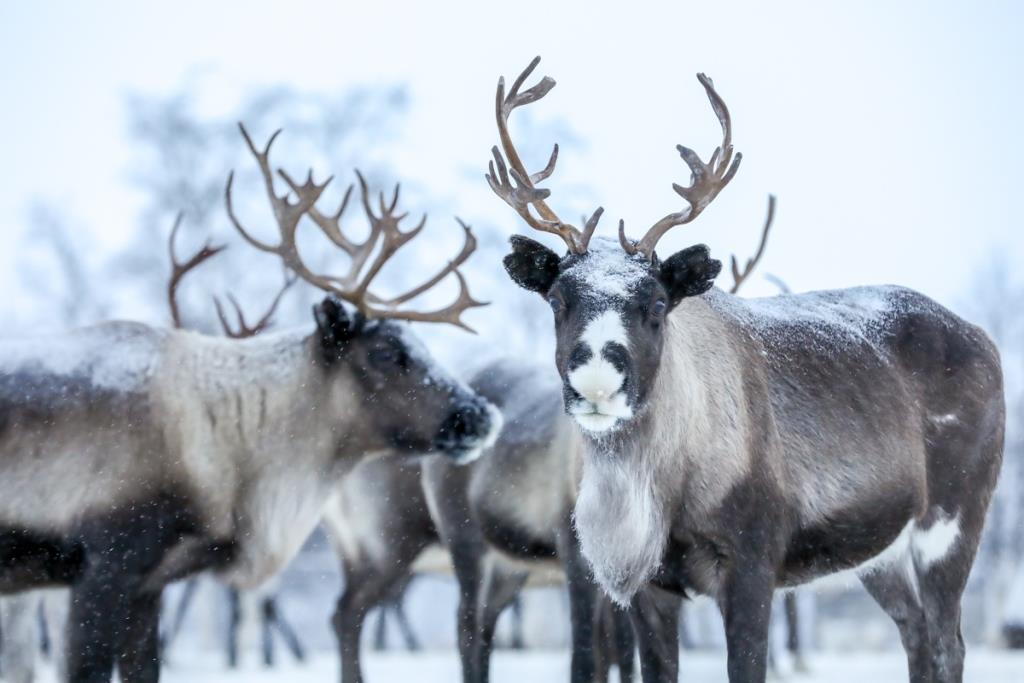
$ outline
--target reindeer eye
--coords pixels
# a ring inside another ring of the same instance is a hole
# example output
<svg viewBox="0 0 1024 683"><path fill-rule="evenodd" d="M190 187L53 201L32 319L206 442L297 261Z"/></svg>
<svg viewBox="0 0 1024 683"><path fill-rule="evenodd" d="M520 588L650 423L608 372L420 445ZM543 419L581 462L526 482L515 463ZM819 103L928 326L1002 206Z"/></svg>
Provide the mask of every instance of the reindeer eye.
<svg viewBox="0 0 1024 683"><path fill-rule="evenodd" d="M370 351L369 356L371 362L376 365L381 366L398 365L404 368L407 364L407 357L404 351L394 348L381 348Z"/></svg>
<svg viewBox="0 0 1024 683"><path fill-rule="evenodd" d="M653 315L659 317L664 314L667 307L666 301L662 299L657 299L654 303L652 307L652 311Z"/></svg>
<svg viewBox="0 0 1024 683"><path fill-rule="evenodd" d="M554 297L548 298L548 302L553 312L558 313L562 308L562 303L558 298Z"/></svg>

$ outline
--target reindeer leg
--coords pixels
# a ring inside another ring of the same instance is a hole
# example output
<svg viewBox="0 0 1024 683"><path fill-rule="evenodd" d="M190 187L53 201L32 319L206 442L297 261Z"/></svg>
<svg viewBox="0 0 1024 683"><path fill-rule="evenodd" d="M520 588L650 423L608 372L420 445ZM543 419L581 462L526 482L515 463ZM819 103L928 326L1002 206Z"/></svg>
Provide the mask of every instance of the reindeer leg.
<svg viewBox="0 0 1024 683"><path fill-rule="evenodd" d="M67 650L67 665L68 679L77 683L109 683L114 673L116 641L118 630L128 617L128 581L124 575L105 565L104 560L100 559L89 567L72 588L69 617Z"/></svg>
<svg viewBox="0 0 1024 683"><path fill-rule="evenodd" d="M229 608L229 620L227 636L227 650L228 668L233 669L238 668L240 655L239 650L239 634L241 626L242 614L241 598L238 590L233 588L228 588L227 593Z"/></svg>
<svg viewBox="0 0 1024 683"><path fill-rule="evenodd" d="M599 589L593 579L588 564L583 555L571 523L567 521L558 538L558 554L564 568L569 595L572 645L570 680L574 683L584 683L594 680L597 670L597 664L595 654L595 622L598 615Z"/></svg>
<svg viewBox="0 0 1024 683"><path fill-rule="evenodd" d="M344 683L360 683L362 679L360 659L360 643L362 631L366 616L370 610L379 605L390 593L395 585L405 577L408 571L408 563L402 563L391 567L386 571L373 567L368 567L361 571L347 569L345 585L333 618L333 625L341 653L341 663L342 679Z"/></svg>
<svg viewBox="0 0 1024 683"><path fill-rule="evenodd" d="M636 641L631 623L627 612L615 605L609 603L608 607L610 612L612 630L611 635L614 640L619 674L618 679L620 683L632 683L634 675Z"/></svg>
<svg viewBox="0 0 1024 683"><path fill-rule="evenodd" d="M528 577L527 572L510 572L502 571L493 560L486 563L486 573L484 583L483 597L480 608L480 635L481 639L479 665L479 674L481 683L489 682L489 667L491 654L493 650L493 639L497 622L501 614L520 592Z"/></svg>
<svg viewBox="0 0 1024 683"><path fill-rule="evenodd" d="M861 581L869 593L897 625L908 660L909 677L910 683L930 683L933 679L927 639L927 627L925 614L910 583L901 566L878 570L861 576Z"/></svg>
<svg viewBox="0 0 1024 683"><path fill-rule="evenodd" d="M728 679L730 683L765 683L767 672L768 637L774 586L774 572L763 561L739 559L726 579L719 604L725 624L727 651Z"/></svg>
<svg viewBox="0 0 1024 683"><path fill-rule="evenodd" d="M630 606L629 614L640 655L642 683L675 683L678 679L678 625L682 598L649 584L635 596Z"/></svg>
<svg viewBox="0 0 1024 683"><path fill-rule="evenodd" d="M120 635L118 646L118 667L120 678L123 683L157 683L160 672L160 656L159 623L161 600L161 592L147 592L135 596L129 607L128 618Z"/></svg>
<svg viewBox="0 0 1024 683"><path fill-rule="evenodd" d="M481 635L480 598L483 580L483 571L481 558L487 550L481 544L472 542L456 541L450 547L456 577L460 590L459 603L457 613L458 643L464 683L482 683L481 664Z"/></svg>

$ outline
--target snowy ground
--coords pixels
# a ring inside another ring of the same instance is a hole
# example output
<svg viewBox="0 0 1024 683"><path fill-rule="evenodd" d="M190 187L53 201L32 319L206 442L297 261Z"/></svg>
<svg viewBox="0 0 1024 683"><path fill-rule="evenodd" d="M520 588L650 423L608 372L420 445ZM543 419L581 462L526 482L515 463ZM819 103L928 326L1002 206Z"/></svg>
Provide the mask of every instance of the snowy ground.
<svg viewBox="0 0 1024 683"><path fill-rule="evenodd" d="M323 655L304 666L287 665L270 671L254 667L228 673L218 660L181 662L164 670L163 683L266 683L281 681L292 683L333 682L338 678L336 657ZM800 683L883 683L907 681L906 670L902 654L896 652L816 655L809 659L812 673L787 676L784 680ZM415 681L419 683L448 683L461 679L455 653L437 652L424 654L397 653L393 654L367 653L364 660L366 677L369 683L385 683L393 681ZM568 653L563 651L534 651L525 652L499 652L493 660L492 677L493 683L554 683L568 680ZM976 650L969 652L965 682L970 683L1019 683L1024 680L1024 653ZM681 680L691 683L720 682L725 680L724 659L720 652L688 653L681 658ZM40 683L53 683L53 675L43 676Z"/></svg>

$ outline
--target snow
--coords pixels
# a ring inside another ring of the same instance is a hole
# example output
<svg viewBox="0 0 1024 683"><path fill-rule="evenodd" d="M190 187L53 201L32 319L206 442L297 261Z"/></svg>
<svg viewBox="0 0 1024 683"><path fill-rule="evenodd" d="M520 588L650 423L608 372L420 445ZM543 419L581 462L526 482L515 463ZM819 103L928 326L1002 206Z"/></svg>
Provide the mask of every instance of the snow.
<svg viewBox="0 0 1024 683"><path fill-rule="evenodd" d="M52 336L0 341L0 375L24 371L40 371L51 376L87 378L96 386L116 390L129 390L139 387L152 372L161 333L141 324L126 322L108 322L74 331L72 335L62 334ZM116 348L116 355L110 352Z"/></svg>
<svg viewBox="0 0 1024 683"><path fill-rule="evenodd" d="M736 319L754 334L769 344L781 348L794 343L820 345L834 351L865 343L874 344L887 321L896 316L914 312L934 311L938 306L928 299L902 287L886 285L779 295L770 297L748 299L731 296L716 288L704 296L713 308Z"/></svg>
<svg viewBox="0 0 1024 683"><path fill-rule="evenodd" d="M568 272L567 276L577 279L586 285L582 291L599 298L610 298L626 299L631 295L636 285L651 274L649 261L641 255L630 256L625 253L617 239L600 236L592 240L585 255L581 256Z"/></svg>
<svg viewBox="0 0 1024 683"><path fill-rule="evenodd" d="M165 666L161 680L165 683L269 683L273 681L289 681L293 683L337 680L339 666L335 656L319 655L305 665L285 663L274 669L265 669L254 663L235 671L227 671L217 658L191 658ZM861 683L868 679L879 683L907 680L905 657L898 651L875 652L866 651L840 654L831 653L809 656L809 674L789 674L784 678L798 683ZM461 678L458 658L454 651L432 651L419 654L365 652L363 657L365 678L369 683L384 683L392 681L415 681L419 683L447 683ZM498 651L492 661L492 682L497 683L519 683L524 680L539 683L554 683L568 680L569 652L561 650L531 650L526 652ZM968 649L964 682L969 683L1018 683L1024 670L1024 652L1012 652ZM680 657L680 679L692 683L719 683L725 679L725 660L723 651L683 651ZM48 669L39 678L39 683L54 683L53 671Z"/></svg>

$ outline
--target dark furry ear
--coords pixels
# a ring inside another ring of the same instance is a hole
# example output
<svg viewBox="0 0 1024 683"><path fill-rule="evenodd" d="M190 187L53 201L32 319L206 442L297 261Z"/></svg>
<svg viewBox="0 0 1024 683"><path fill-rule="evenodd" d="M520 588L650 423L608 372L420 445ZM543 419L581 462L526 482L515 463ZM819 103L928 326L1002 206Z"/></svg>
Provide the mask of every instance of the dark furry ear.
<svg viewBox="0 0 1024 683"><path fill-rule="evenodd" d="M351 339L358 335L364 322L363 316L357 312L350 317L341 302L333 296L328 296L321 303L314 306L313 311L325 357L328 362L336 359L339 353Z"/></svg>
<svg viewBox="0 0 1024 683"><path fill-rule="evenodd" d="M511 279L522 288L539 293L543 295L547 293L558 276L560 259L556 253L542 244L524 236L515 235L510 238L512 252L504 257L503 264Z"/></svg>
<svg viewBox="0 0 1024 683"><path fill-rule="evenodd" d="M692 246L678 252L662 262L659 268L659 277L669 296L669 308L675 307L683 298L700 295L711 288L722 267L721 262L710 258L709 250L706 245L701 244Z"/></svg>

